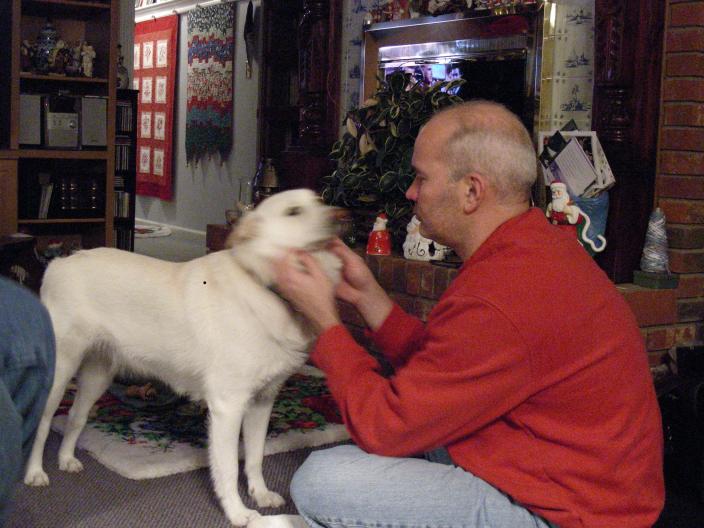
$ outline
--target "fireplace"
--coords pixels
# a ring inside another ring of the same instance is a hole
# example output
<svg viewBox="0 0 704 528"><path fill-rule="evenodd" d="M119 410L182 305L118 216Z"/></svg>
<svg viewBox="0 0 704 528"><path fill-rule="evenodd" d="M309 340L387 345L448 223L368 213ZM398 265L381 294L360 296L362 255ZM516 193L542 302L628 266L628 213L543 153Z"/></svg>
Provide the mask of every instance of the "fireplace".
<svg viewBox="0 0 704 528"><path fill-rule="evenodd" d="M455 13L433 18L413 19L377 24L365 32L363 56L363 101L374 91L377 76L384 77L399 69L412 74L421 82L431 83L436 81L462 78L467 82L455 93L464 99L480 98L499 101L519 115L528 129L533 131L537 122L536 102L540 83L540 75L543 10L538 8L527 8L523 13L509 16L482 16L466 19Z"/></svg>

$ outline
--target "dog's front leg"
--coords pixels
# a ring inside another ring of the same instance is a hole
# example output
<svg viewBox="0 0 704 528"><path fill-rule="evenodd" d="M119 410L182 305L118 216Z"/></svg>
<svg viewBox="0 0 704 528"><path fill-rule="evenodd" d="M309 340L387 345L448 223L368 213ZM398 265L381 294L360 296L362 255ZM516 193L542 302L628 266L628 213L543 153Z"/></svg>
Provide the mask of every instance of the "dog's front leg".
<svg viewBox="0 0 704 528"><path fill-rule="evenodd" d="M233 525L244 526L251 520L259 516L258 512L245 507L238 493L238 449L240 429L248 398L245 394L237 394L236 397L224 399L222 398L208 399L210 417L209 424L209 451L211 478L225 514Z"/></svg>
<svg viewBox="0 0 704 528"><path fill-rule="evenodd" d="M280 384L261 393L252 400L245 414L243 425L243 437L245 453L245 470L248 482L248 492L260 507L278 507L285 504L285 500L278 494L268 489L264 480L262 472L262 465L264 453L264 447L269 420L276 395L279 393Z"/></svg>

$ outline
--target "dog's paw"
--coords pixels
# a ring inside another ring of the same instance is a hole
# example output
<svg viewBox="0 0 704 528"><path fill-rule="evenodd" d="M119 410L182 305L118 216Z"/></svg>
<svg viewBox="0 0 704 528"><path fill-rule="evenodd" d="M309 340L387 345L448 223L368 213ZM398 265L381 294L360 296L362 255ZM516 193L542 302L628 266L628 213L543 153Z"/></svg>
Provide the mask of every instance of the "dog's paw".
<svg viewBox="0 0 704 528"><path fill-rule="evenodd" d="M250 496L254 499L259 507L271 507L273 508L282 506L285 504L285 500L278 494L272 491L267 490L259 491L251 489L249 491Z"/></svg>
<svg viewBox="0 0 704 528"><path fill-rule="evenodd" d="M69 457L59 461L59 469L64 471L73 473L82 471L83 467L82 463L75 457Z"/></svg>
<svg viewBox="0 0 704 528"><path fill-rule="evenodd" d="M247 526L248 524L261 516L256 510L252 510L245 508L241 508L235 512L231 512L227 515L230 522L235 526Z"/></svg>
<svg viewBox="0 0 704 528"><path fill-rule="evenodd" d="M49 483L49 478L47 474L41 469L37 470L28 470L25 475L24 481L25 485L38 487L39 486L47 486Z"/></svg>

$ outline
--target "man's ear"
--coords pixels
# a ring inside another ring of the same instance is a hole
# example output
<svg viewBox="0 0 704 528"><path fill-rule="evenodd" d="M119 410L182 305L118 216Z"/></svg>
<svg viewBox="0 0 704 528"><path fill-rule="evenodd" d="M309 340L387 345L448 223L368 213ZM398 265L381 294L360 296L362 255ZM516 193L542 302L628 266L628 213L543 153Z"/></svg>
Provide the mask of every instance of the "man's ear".
<svg viewBox="0 0 704 528"><path fill-rule="evenodd" d="M463 209L466 214L472 213L478 208L480 204L486 197L488 189L488 182L484 176L475 172L470 172L463 176L461 185L463 196L461 197Z"/></svg>

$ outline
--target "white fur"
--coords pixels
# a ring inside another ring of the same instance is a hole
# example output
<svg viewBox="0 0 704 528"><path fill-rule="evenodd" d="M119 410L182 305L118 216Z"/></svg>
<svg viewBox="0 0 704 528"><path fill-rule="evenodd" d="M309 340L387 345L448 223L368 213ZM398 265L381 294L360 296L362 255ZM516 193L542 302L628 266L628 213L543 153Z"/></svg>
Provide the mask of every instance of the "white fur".
<svg viewBox="0 0 704 528"><path fill-rule="evenodd" d="M267 488L262 475L263 448L272 405L282 383L306 361L311 336L298 315L268 287L272 279L271 261L290 248L319 249L313 252L334 280L339 276L340 260L319 248L333 235L331 208L324 206L311 190L292 190L272 196L242 218L230 239L234 247L183 263L173 263L110 248L91 249L52 262L46 272L40 295L51 315L57 340L57 357L55 378L28 463L24 482L38 487L49 483L42 466L43 451L53 415L72 376L77 375L78 389L59 452L59 469L78 472L83 468L73 452L91 406L108 387L116 373L125 370L164 380L177 392L207 403L209 411L209 452L212 481L226 515L234 525L245 525L260 514L245 507L238 493L238 439L242 428L249 493L260 507L282 506L283 498Z"/></svg>

